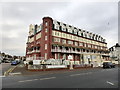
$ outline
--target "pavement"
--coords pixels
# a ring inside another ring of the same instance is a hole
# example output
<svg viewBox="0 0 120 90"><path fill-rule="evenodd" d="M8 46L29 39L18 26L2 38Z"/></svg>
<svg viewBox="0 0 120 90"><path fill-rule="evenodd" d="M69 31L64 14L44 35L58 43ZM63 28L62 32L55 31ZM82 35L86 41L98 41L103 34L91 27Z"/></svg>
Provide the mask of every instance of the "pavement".
<svg viewBox="0 0 120 90"><path fill-rule="evenodd" d="M27 70L27 68L23 65L25 64L20 64L16 66L15 65L15 69L14 67L9 73L9 76L19 76L23 75L21 76L32 75L38 75L36 74L40 75L51 74L56 73L60 73L69 72L82 70L87 69L96 69L94 68L88 68L74 69L73 70L67 69L58 70L46 71L33 71Z"/></svg>

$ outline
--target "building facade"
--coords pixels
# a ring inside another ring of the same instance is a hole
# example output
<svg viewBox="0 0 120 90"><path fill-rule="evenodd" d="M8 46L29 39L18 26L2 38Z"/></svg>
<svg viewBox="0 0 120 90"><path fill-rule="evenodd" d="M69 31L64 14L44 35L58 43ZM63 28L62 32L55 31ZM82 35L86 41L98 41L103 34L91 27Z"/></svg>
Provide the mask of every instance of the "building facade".
<svg viewBox="0 0 120 90"><path fill-rule="evenodd" d="M120 58L120 47L119 43L115 43L117 44L109 48L110 53L110 57L113 62L116 61L118 62Z"/></svg>
<svg viewBox="0 0 120 90"><path fill-rule="evenodd" d="M70 59L67 57L70 55L72 56L72 60L71 61L75 64L88 64L92 62L96 62L99 64L105 60L108 60L109 58L109 52L107 46L106 40L102 37L100 35L94 34L88 31L84 30L78 28L61 22L54 20L50 17L44 17L43 20L42 24L38 25L32 25L32 23L29 27L29 34L27 42L26 51L26 59L29 60L36 60L45 59L47 60L51 58L58 59L62 59L66 60Z"/></svg>

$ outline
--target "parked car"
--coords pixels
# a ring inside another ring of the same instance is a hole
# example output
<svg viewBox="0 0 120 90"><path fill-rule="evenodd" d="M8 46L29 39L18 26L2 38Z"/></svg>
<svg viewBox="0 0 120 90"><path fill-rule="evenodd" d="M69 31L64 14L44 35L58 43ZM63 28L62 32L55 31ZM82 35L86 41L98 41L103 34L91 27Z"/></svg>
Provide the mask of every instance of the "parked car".
<svg viewBox="0 0 120 90"><path fill-rule="evenodd" d="M15 59L15 62L16 60L19 64L21 61L20 59Z"/></svg>
<svg viewBox="0 0 120 90"><path fill-rule="evenodd" d="M19 62L15 60L11 62L11 65L17 65L18 63Z"/></svg>
<svg viewBox="0 0 120 90"><path fill-rule="evenodd" d="M115 64L114 64L111 62L104 62L103 64L103 68L115 68Z"/></svg>

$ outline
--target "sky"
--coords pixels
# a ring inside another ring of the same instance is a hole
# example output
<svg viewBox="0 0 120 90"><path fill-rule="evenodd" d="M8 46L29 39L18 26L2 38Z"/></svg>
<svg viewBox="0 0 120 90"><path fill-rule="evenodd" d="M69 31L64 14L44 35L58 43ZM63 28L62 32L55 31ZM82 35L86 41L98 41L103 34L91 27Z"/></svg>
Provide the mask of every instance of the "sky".
<svg viewBox="0 0 120 90"><path fill-rule="evenodd" d="M41 24L42 22L42 18L46 16L52 17L52 18L56 20L67 24L72 25L81 29L92 32L101 36L106 39L107 44L108 48L114 45L118 42L118 3L116 2L81 2L72 1L68 2L6 2L0 3L0 7L2 7L0 10L0 11L2 14L0 16L0 27L2 31L1 33L0 31L1 42L0 42L2 46L1 51L7 53L11 55L18 55L23 56L25 55L27 38L29 30L29 25L32 24Z"/></svg>

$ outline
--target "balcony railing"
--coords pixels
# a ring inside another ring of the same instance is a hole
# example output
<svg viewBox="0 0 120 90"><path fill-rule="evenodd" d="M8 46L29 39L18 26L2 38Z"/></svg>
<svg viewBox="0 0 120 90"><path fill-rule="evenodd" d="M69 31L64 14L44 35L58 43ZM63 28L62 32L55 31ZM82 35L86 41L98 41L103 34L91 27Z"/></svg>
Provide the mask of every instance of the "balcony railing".
<svg viewBox="0 0 120 90"><path fill-rule="evenodd" d="M57 52L70 53L82 53L80 51L78 51L80 52L71 50L59 49L52 49L51 52Z"/></svg>
<svg viewBox="0 0 120 90"><path fill-rule="evenodd" d="M70 50L60 49L51 49L51 52L55 52L68 53L72 53L83 54L87 54L85 53L90 54L100 54L102 53L94 52L96 53L92 52L85 52L87 51L84 52L75 50L74 52L74 50Z"/></svg>
<svg viewBox="0 0 120 90"><path fill-rule="evenodd" d="M39 50L35 50L27 52L27 54L35 53L39 53L41 51Z"/></svg>

